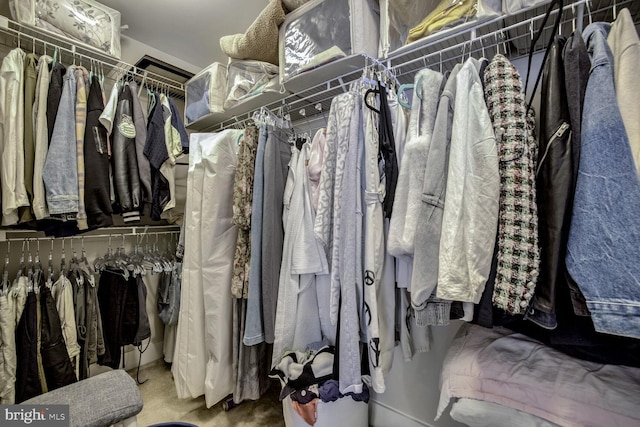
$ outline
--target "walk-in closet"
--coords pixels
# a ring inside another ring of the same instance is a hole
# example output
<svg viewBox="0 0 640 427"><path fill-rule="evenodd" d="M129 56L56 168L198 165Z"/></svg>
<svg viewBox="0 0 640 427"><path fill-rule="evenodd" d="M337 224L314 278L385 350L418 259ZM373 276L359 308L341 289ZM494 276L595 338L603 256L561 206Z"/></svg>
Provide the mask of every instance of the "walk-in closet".
<svg viewBox="0 0 640 427"><path fill-rule="evenodd" d="M0 9L0 425L357 427L640 426L640 90L640 2L633 0L256 0L240 4L138 0L5 0Z"/></svg>

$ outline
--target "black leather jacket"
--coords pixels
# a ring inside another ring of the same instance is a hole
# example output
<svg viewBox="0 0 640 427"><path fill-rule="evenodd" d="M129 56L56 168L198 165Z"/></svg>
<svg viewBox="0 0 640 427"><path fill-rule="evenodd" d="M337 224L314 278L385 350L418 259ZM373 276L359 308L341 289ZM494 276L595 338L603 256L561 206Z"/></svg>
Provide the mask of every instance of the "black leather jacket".
<svg viewBox="0 0 640 427"><path fill-rule="evenodd" d="M116 199L125 222L136 221L140 219L141 199L141 187L138 169L135 144L135 129L132 111L132 95L126 84L119 92L115 118L112 135L112 157L113 177Z"/></svg>
<svg viewBox="0 0 640 427"><path fill-rule="evenodd" d="M539 160L536 178L539 221L539 239L541 250L540 275L533 303L533 319L543 327L552 328L556 327L556 296L560 286L567 290L565 275L566 268L564 263L573 199L573 163L570 120L565 87L565 78L562 54L566 38L557 35L550 49L548 58L543 70L539 134ZM551 316L541 315L535 311L540 311Z"/></svg>

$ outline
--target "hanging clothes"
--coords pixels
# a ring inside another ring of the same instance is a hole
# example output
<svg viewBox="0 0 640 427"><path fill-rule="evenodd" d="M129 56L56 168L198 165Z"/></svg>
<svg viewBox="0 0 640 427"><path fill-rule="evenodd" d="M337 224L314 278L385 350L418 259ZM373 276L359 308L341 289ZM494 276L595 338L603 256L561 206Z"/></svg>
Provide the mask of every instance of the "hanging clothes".
<svg viewBox="0 0 640 427"><path fill-rule="evenodd" d="M101 313L105 346L105 354L98 358L98 363L115 369L119 368L121 360L121 349L123 345L133 344L138 329L139 315L139 304L136 278L132 276L125 277L121 271L103 271L100 277L100 283L98 287L98 295L99 309Z"/></svg>
<svg viewBox="0 0 640 427"><path fill-rule="evenodd" d="M291 157L291 150L284 130L276 128L270 132L265 145L263 173L264 171L263 184L261 256L262 278L262 305L265 342L274 343L274 334L279 283L284 237L284 231L282 218L283 212L283 200L288 168Z"/></svg>
<svg viewBox="0 0 640 427"><path fill-rule="evenodd" d="M433 294L438 283L438 268L443 215L445 207L450 148L457 86L456 77L463 64L456 64L450 74L439 99L431 144L428 149L425 167L425 175L422 186L422 200L417 219L421 225L416 229L415 238L415 258L421 260L413 266L411 288L411 301L416 313L419 324L423 326L429 325L448 324L450 307L448 302L435 300Z"/></svg>
<svg viewBox="0 0 640 427"><path fill-rule="evenodd" d="M105 227L113 225L112 208L110 197L110 185L109 170L108 139L107 131L99 120L103 110L103 100L98 77L93 75L87 101L87 115L84 138L85 178L85 206L88 228L94 228Z"/></svg>
<svg viewBox="0 0 640 427"><path fill-rule="evenodd" d="M190 144L187 205L185 210L188 214L185 219L185 253L176 349L172 368L178 396L182 398L205 395L207 408L213 405L234 391L233 377L232 344L233 336L232 331L233 311L231 293L231 279L233 272L233 259L237 236L237 230L232 221L233 184L237 160L238 142L243 132L236 130L226 130L216 134L192 134Z"/></svg>
<svg viewBox="0 0 640 427"><path fill-rule="evenodd" d="M564 262L566 251L566 244L573 205L573 162L569 111L567 100L562 54L566 40L563 36L556 36L548 52L548 57L543 69L542 79L539 133L540 146L538 164L536 175L536 200L538 208L539 230L541 253L539 282L526 318L547 329L555 329L557 325L556 313L560 299L558 295L568 292L566 267Z"/></svg>
<svg viewBox="0 0 640 427"><path fill-rule="evenodd" d="M87 121L87 98L89 87L89 72L83 67L76 67L74 70L76 81L75 118L75 131L76 151L78 194L78 212L76 217L77 225L79 230L86 230L88 227L85 206L85 166L84 149L85 129Z"/></svg>
<svg viewBox="0 0 640 427"><path fill-rule="evenodd" d="M67 70L64 65L54 59L50 77L50 81L47 93L46 116L47 121L48 137L49 144L51 143L53 132L61 98L64 85L64 77Z"/></svg>
<svg viewBox="0 0 640 427"><path fill-rule="evenodd" d="M640 264L631 260L640 259L640 228L637 214L640 210L640 183L616 97L612 55L606 40L610 30L609 24L593 23L586 28L583 35L591 60L591 70L585 95L582 126L582 141L574 204L577 208L573 210L567 246L567 269L584 294L596 332L640 338L640 328L638 304L640 300L640 287L638 281ZM612 198L612 189L620 196Z"/></svg>
<svg viewBox="0 0 640 427"><path fill-rule="evenodd" d="M414 101L413 101L406 144L404 148L402 167L399 173L398 182L390 225L388 244L388 252L398 259L398 287L409 287L411 283L410 273L413 268L414 241L416 233L419 210L422 203L421 194L424 179L426 162L434 124L436 117L437 105L444 81L443 75L428 68L417 73L415 77ZM404 273L408 273L408 277L400 276Z"/></svg>
<svg viewBox="0 0 640 427"><path fill-rule="evenodd" d="M47 204L51 215L55 215L59 217L74 218L78 211L78 181L76 149L75 110L76 88L75 66L70 66L64 76L63 88L48 153L43 169L43 180L45 185Z"/></svg>
<svg viewBox="0 0 640 427"><path fill-rule="evenodd" d="M291 148L292 153L284 196L283 222L285 231L279 283L272 366L278 364L287 351L304 351L310 343L322 341L324 337L321 319L328 319L328 310L324 316L320 314L320 304L318 300L323 296L328 301L329 296L327 279L329 271L325 252L313 233L314 215L311 204L309 182L306 166L310 158L310 146L305 142L299 151L295 146Z"/></svg>
<svg viewBox="0 0 640 427"><path fill-rule="evenodd" d="M28 293L22 314L16 328L16 356L17 364L15 388L15 403L20 403L32 397L40 395L44 392L40 378L40 374L42 371L41 361L38 355L38 316L39 304L35 293L32 291ZM19 280L27 281L28 279L23 276Z"/></svg>
<svg viewBox="0 0 640 427"><path fill-rule="evenodd" d="M50 64L52 63L52 58L43 54L38 61L38 65L35 96L33 108L33 119L35 124L34 135L34 148L35 152L34 156L33 177L33 204L32 206L36 220L40 220L49 216L46 200L45 191L42 173L48 150L49 144L47 126L48 126L47 117L48 112L47 107L48 100L47 95L49 89L51 73L49 71Z"/></svg>
<svg viewBox="0 0 640 427"><path fill-rule="evenodd" d="M150 113L147 131L147 138L144 149L144 155L149 161L151 169L151 189L152 193L151 208L151 219L156 221L161 219L161 215L170 198L170 185L168 179L159 171L162 166L169 157L165 140L165 120L163 114L163 107L161 103L159 94L154 94L153 99L155 100L154 105Z"/></svg>
<svg viewBox="0 0 640 427"><path fill-rule="evenodd" d="M262 304L262 229L263 225L262 212L264 189L264 159L265 147L270 133L273 129L263 125L260 129L255 164L251 219L251 232L250 237L251 243L248 288L246 325L243 340L244 345L255 345L265 340Z"/></svg>
<svg viewBox="0 0 640 427"><path fill-rule="evenodd" d="M574 198L580 156L582 127L582 114L585 94L591 67L591 63L588 52L580 31L576 30L568 39L563 52L566 92L570 119L572 148L572 178L571 197ZM590 315L584 296L573 279L567 273L566 278L570 291L571 304L576 315L585 317Z"/></svg>
<svg viewBox="0 0 640 427"><path fill-rule="evenodd" d="M320 179L320 193L317 213L314 228L315 235L322 243L327 251L331 274L331 286L330 313L332 324L339 324L339 370L340 390L343 394L347 392L361 393L363 385L361 377L359 339L360 323L356 287L363 281L361 256L362 228L362 211L360 193L361 188L360 175L358 169L358 151L362 144L362 107L360 94L349 92L333 98L328 123L323 172Z"/></svg>
<svg viewBox="0 0 640 427"><path fill-rule="evenodd" d="M262 396L269 386L267 356L267 346L265 342L254 346L247 346L242 343L245 325L247 300L242 298L233 298L233 352L232 356L233 364L233 400L236 404L246 400L257 400Z"/></svg>
<svg viewBox="0 0 640 427"><path fill-rule="evenodd" d="M124 221L126 223L140 220L141 198L141 188L136 156L135 137L135 128L132 116L132 96L128 86L124 85L119 91L115 118L113 124L114 129L111 135L112 149L112 163L114 186L117 202Z"/></svg>
<svg viewBox="0 0 640 427"><path fill-rule="evenodd" d="M494 306L511 314L524 314L534 293L539 272L540 252L538 240L538 232L537 207L535 195L535 176L538 147L534 132L534 118L531 110L528 115L522 83L518 72L508 59L498 53L485 70L485 95L498 146L498 153L500 164L500 185L498 235L498 268L493 297Z"/></svg>
<svg viewBox="0 0 640 427"><path fill-rule="evenodd" d="M614 80L618 105L629 141L638 174L640 176L640 108L637 103L640 96L640 86L637 81L636 71L640 66L640 38L628 8L624 8L619 12L615 21L611 25L607 41L612 52L614 64Z"/></svg>
<svg viewBox="0 0 640 427"><path fill-rule="evenodd" d="M149 160L144 156L144 149L147 137L147 117L144 112L138 94L138 88L136 83L132 81L128 83L132 99L132 115L136 133L135 140L136 155L138 167L139 176L142 189L142 207L141 212L145 215L149 215L152 200L151 179L151 172Z"/></svg>
<svg viewBox="0 0 640 427"><path fill-rule="evenodd" d="M65 343L58 313L55 302L52 296L50 289L44 285L43 273L35 274L40 277L36 283L40 290L41 324L40 352L42 360L42 365L46 380L47 390L50 391L73 383L77 381L77 377L70 360Z"/></svg>
<svg viewBox="0 0 640 427"><path fill-rule="evenodd" d="M386 94L382 86L379 86L379 98L368 96L369 90L364 93L364 102L367 107L363 112L364 140L361 165L362 175L364 219L363 223L364 277L362 288L362 299L365 309L364 330L366 338L369 370L372 388L377 392L381 393L385 392L385 386L380 357L381 353L381 345L378 310L378 288L380 288L385 259L384 228L384 217L386 212L382 205L385 200L385 182L390 183L387 164L389 160L395 161L395 153L393 158L384 157L384 173L380 172L379 155L385 150L381 144L382 134L391 131L391 129L383 129L391 123L385 123ZM375 112L372 108L379 108Z"/></svg>
<svg viewBox="0 0 640 427"><path fill-rule="evenodd" d="M497 227L500 192L500 176L496 140L484 96L482 80L479 73L481 62L471 57L462 67L456 76L456 90L446 189L446 202L444 206L439 254L437 298L478 304L490 272ZM473 320L471 315L466 320Z"/></svg>
<svg viewBox="0 0 640 427"><path fill-rule="evenodd" d="M37 58L35 54L31 53L25 56L24 65L24 110L23 114L24 136L24 178L25 188L30 205L19 208L19 222L23 223L33 220L33 213L32 206L33 202L35 147L34 123L33 116L36 89L37 71Z"/></svg>
<svg viewBox="0 0 640 427"><path fill-rule="evenodd" d="M23 71L25 54L21 49L17 48L10 51L3 60L0 69L0 119L2 126L2 141L1 171L2 177L0 181L2 185L2 226L15 225L18 221L18 207L27 206L29 202L24 184L24 75Z"/></svg>
<svg viewBox="0 0 640 427"><path fill-rule="evenodd" d="M253 194L253 187L258 140L258 129L252 126L245 129L244 135L240 143L237 168L234 182L233 199L233 222L238 228L238 236L234 258L234 274L232 280L231 290L233 298L248 298L249 269L250 263L251 243L250 239L251 233L251 217Z"/></svg>
<svg viewBox="0 0 640 427"><path fill-rule="evenodd" d="M0 348L4 362L0 374L0 403L5 404L14 404L15 400L17 367L17 350L16 331L22 315L25 306L27 294L26 285L27 280L18 280L7 290L6 294L0 295L0 336L2 340L2 345Z"/></svg>
<svg viewBox="0 0 640 427"><path fill-rule="evenodd" d="M77 339L77 328L73 300L73 291L71 282L63 275L60 275L55 283L51 286L51 293L56 305L62 332L67 351L68 357L76 368L75 371L76 378L78 378L80 359L80 346Z"/></svg>

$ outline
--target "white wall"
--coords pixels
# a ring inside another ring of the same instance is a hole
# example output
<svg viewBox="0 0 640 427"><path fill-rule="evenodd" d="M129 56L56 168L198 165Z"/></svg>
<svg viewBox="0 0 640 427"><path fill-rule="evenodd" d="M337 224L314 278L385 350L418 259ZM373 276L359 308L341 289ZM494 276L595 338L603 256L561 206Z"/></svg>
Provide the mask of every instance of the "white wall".
<svg viewBox="0 0 640 427"><path fill-rule="evenodd" d="M439 398L439 380L443 360L450 343L461 324L461 321L452 321L451 325L444 327L432 327L432 334L431 351L427 353L417 353L411 362L404 362L402 351L398 345L395 349L393 364L390 372L385 378L387 390L382 394L373 393L370 405L370 426L375 427L420 427L424 426L445 427L455 427L463 425L452 420L447 413L436 422L434 420Z"/></svg>

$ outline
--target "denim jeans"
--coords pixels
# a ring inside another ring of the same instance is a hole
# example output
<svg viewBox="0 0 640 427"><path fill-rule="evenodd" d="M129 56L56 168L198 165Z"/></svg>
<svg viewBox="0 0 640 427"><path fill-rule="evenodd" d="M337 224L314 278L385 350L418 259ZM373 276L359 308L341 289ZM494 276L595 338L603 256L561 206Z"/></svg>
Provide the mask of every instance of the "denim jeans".
<svg viewBox="0 0 640 427"><path fill-rule="evenodd" d="M584 30L584 38L591 57L591 71L585 96L582 126L582 143L571 225L569 235L566 262L568 270L584 294L596 331L611 334L640 338L640 232L640 185L625 129L617 103L613 77L613 59L606 40L610 25L603 23L593 23Z"/></svg>

